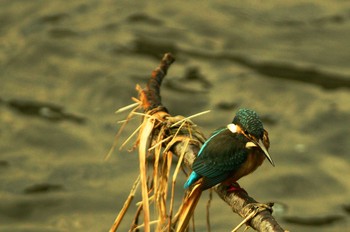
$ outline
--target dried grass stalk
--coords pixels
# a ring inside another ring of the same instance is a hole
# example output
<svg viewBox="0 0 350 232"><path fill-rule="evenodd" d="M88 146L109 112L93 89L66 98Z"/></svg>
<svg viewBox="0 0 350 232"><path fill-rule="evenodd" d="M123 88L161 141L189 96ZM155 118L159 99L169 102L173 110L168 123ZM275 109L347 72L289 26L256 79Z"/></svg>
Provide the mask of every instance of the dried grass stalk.
<svg viewBox="0 0 350 232"><path fill-rule="evenodd" d="M140 137L139 142L140 140L139 149L139 157L140 173L142 198L144 217L144 231L146 232L150 232L150 221L149 200L148 193L147 180L146 159L148 149L149 139L153 129L155 121L154 118L145 118L144 122L140 130Z"/></svg>
<svg viewBox="0 0 350 232"><path fill-rule="evenodd" d="M133 199L134 199L135 193L139 185L140 181L140 177L139 175L134 183L129 195L126 201L125 202L123 207L119 213L112 226L109 231L110 232L115 232L118 228L130 205Z"/></svg>

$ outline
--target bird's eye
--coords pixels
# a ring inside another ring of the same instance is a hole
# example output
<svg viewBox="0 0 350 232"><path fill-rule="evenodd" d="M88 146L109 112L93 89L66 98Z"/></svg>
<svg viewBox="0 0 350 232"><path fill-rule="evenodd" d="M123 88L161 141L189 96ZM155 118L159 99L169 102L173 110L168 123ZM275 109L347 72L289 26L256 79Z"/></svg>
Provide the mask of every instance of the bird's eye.
<svg viewBox="0 0 350 232"><path fill-rule="evenodd" d="M244 132L247 136L249 134L247 130L244 130Z"/></svg>

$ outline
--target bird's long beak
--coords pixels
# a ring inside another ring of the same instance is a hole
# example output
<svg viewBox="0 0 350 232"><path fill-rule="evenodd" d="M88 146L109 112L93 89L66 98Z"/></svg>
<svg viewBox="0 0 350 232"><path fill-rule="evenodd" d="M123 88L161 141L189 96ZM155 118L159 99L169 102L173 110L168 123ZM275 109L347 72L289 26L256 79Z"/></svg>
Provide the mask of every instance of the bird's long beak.
<svg viewBox="0 0 350 232"><path fill-rule="evenodd" d="M273 166L275 166L274 162L270 156L266 148L261 139L260 139L256 142L255 140L255 142L261 149L264 153L267 158L272 165Z"/></svg>

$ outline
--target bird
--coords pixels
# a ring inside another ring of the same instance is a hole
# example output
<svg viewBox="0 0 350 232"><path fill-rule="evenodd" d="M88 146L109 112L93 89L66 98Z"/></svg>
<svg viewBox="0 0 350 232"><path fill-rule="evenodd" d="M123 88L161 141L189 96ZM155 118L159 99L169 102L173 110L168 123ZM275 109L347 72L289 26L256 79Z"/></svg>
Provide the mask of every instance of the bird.
<svg viewBox="0 0 350 232"><path fill-rule="evenodd" d="M227 186L227 191L235 191L241 189L237 182L241 178L255 171L263 162L267 158L271 165L275 166L274 162L271 157L268 151L270 145L268 133L265 129L261 120L257 113L253 110L245 108L241 108L237 112L232 121L225 127L220 128L213 132L211 136L204 143L200 149L192 165L192 172L183 186L188 192L180 209L177 215L177 231L184 231L190 219L203 191L221 183Z"/></svg>

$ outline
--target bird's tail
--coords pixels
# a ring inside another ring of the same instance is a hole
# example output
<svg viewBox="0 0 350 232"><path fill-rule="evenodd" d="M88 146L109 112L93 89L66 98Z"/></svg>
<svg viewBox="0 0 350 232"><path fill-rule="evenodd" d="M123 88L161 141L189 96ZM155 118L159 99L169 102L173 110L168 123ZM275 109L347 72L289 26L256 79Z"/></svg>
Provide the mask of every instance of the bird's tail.
<svg viewBox="0 0 350 232"><path fill-rule="evenodd" d="M183 232L188 226L190 220L193 214L202 192L201 185L202 184L196 184L186 195L184 198L183 202L179 210L174 218L177 225L176 228L176 232Z"/></svg>

